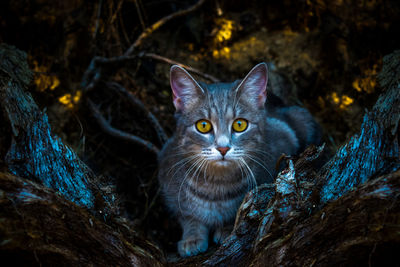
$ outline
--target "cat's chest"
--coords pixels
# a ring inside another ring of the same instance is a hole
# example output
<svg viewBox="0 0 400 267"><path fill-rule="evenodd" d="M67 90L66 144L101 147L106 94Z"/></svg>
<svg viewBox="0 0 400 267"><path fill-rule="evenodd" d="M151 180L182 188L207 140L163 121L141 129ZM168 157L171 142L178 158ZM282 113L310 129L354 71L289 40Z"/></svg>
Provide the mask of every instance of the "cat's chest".
<svg viewBox="0 0 400 267"><path fill-rule="evenodd" d="M234 197L227 199L215 200L211 200L200 197L196 194L192 194L191 192L186 192L187 197L189 201L187 207L191 215L195 215L196 218L200 219L204 223L211 226L222 225L225 223L234 219L236 212L242 201L245 194L238 194Z"/></svg>
<svg viewBox="0 0 400 267"><path fill-rule="evenodd" d="M209 225L220 225L234 218L237 210L241 203L248 188L247 183L243 181L238 181L235 183L225 183L221 182L211 183L189 183L186 192L186 196L187 206L192 214L196 215L197 218L201 218L203 222Z"/></svg>
<svg viewBox="0 0 400 267"><path fill-rule="evenodd" d="M187 190L189 194L204 200L207 201L216 201L229 200L235 198L239 195L242 195L250 189L247 180L239 177L231 179L233 177L238 177L234 174L228 178L229 177L218 177L216 180L215 177L208 177L203 180L200 180L201 177L195 177L195 179L188 179L187 184Z"/></svg>

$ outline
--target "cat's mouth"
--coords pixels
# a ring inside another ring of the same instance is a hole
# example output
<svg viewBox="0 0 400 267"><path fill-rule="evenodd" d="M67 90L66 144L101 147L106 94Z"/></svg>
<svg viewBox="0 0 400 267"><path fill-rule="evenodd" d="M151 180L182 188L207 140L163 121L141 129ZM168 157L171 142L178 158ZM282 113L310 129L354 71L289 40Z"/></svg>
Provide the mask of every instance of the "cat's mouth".
<svg viewBox="0 0 400 267"><path fill-rule="evenodd" d="M213 161L213 163L214 165L220 167L227 167L231 165L232 163L232 161L227 159L224 157L221 158Z"/></svg>

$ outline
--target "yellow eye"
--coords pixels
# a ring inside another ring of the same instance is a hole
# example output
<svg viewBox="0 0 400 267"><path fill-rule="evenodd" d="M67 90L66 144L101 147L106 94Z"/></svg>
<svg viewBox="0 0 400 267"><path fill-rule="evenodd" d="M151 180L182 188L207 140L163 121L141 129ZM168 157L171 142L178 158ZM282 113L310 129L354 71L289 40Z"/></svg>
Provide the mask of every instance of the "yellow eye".
<svg viewBox="0 0 400 267"><path fill-rule="evenodd" d="M210 121L203 119L202 119L196 122L196 129L200 132L205 134L206 133L210 132L212 129L212 125Z"/></svg>
<svg viewBox="0 0 400 267"><path fill-rule="evenodd" d="M238 119L237 119L233 122L232 127L235 132L242 132L247 129L248 125L248 121L244 119L240 118Z"/></svg>

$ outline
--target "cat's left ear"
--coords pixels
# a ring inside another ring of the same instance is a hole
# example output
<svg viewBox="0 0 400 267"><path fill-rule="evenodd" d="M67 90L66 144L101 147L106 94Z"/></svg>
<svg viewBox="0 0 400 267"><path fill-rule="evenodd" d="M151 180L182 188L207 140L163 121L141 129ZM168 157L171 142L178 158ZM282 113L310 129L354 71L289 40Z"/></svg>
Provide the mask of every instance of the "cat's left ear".
<svg viewBox="0 0 400 267"><path fill-rule="evenodd" d="M266 91L268 79L268 69L266 63L260 63L254 67L246 76L241 82L237 88L237 92L240 97L248 102L253 105L253 104L259 108L263 107L266 100L267 93Z"/></svg>

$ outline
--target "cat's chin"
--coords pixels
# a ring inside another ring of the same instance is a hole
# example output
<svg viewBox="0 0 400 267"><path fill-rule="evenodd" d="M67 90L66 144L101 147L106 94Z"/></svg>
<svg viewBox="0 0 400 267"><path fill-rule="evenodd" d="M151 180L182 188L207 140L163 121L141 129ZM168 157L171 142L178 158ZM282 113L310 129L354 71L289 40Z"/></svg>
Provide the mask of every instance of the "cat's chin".
<svg viewBox="0 0 400 267"><path fill-rule="evenodd" d="M212 165L215 167L219 168L223 168L230 167L231 166L233 162L229 160L224 160L220 159L222 160L216 160L212 162Z"/></svg>

